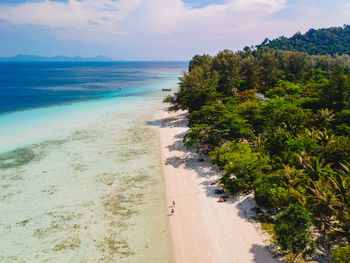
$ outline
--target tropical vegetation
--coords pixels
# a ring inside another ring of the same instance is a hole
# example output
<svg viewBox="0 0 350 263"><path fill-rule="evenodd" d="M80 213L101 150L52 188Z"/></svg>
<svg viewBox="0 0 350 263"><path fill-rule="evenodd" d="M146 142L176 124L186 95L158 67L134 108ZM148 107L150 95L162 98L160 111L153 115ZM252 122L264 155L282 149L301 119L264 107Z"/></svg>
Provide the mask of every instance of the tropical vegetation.
<svg viewBox="0 0 350 263"><path fill-rule="evenodd" d="M188 110L188 122L189 130L184 139L186 146L194 148L201 154L210 155L212 163L219 166L223 172L220 182L224 188L236 193L253 190L256 203L265 209L277 211L278 215L275 219L275 233L281 249L293 255L294 260L314 254L315 248L329 258L349 255L339 248L348 246L350 239L350 68L349 55L343 55L343 59L330 56L313 56L299 52L274 50L264 47L253 50L247 47L242 51L235 52L228 50L221 51L214 57L197 55L191 60L188 72L184 72L180 80L178 92L164 100L170 104L170 110Z"/></svg>
<svg viewBox="0 0 350 263"><path fill-rule="evenodd" d="M304 52L313 55L334 55L338 54L339 55L346 54L350 55L350 25L345 25L342 27L336 27L317 29L319 30L312 29L308 30L304 35L298 32L289 38L282 36L273 40L265 39L261 44L257 46L258 48L267 47L277 50L284 50Z"/></svg>

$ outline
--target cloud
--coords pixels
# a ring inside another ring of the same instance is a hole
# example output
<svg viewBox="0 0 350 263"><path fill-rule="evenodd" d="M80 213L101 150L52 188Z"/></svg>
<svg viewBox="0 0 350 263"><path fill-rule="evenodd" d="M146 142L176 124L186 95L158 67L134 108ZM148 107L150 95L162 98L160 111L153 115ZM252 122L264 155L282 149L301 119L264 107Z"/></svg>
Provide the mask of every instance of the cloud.
<svg viewBox="0 0 350 263"><path fill-rule="evenodd" d="M260 11L262 10L266 12L273 13L279 11L284 8L286 4L286 0L236 0L238 1L233 1L230 6L234 9L232 10L243 12Z"/></svg>
<svg viewBox="0 0 350 263"><path fill-rule="evenodd" d="M69 2L58 2L46 0L45 1L35 2L30 2L17 5L1 5L0 10L0 18L8 21L14 24L26 24L39 25L59 30L66 29L67 31L86 32L90 30L95 31L97 25L101 26L106 31L123 34L124 33L118 26L118 22L127 18L129 12L133 10L142 0L121 0L117 2L109 0L101 0L97 1L91 0L85 0L79 1L73 0L69 0Z"/></svg>
<svg viewBox="0 0 350 263"><path fill-rule="evenodd" d="M24 27L35 27L36 32L40 27L44 33L57 38L57 47L75 45L78 51L83 44L86 50L96 50L100 48L99 54L111 49L115 57L130 58L161 58L161 56L168 58L187 58L195 53L208 53L213 54L224 48L240 49L246 45L261 43L265 37L274 38L283 35L290 35L298 31L303 32L312 27L343 25L347 20L344 5L336 5L332 3L332 9L328 8L330 4L325 0L312 0L308 1L296 0L206 0L199 4L189 4L189 1L179 0L70 0L65 2L49 0L34 0L19 4L0 4L0 21L7 21L0 23L0 34L8 27L14 29ZM46 42L45 38L39 41ZM336 0L345 2L348 0ZM350 8L347 4L348 13ZM2 50L6 49L3 44Z"/></svg>
<svg viewBox="0 0 350 263"><path fill-rule="evenodd" d="M213 26L234 26L235 22L240 12L261 12L261 14L275 12L282 9L286 0L230 0L222 4L213 4L200 8L193 8L185 4L180 0L121 0L117 1L107 0L83 0L79 1L75 0L69 0L69 2L59 2L46 0L37 2L29 2L16 5L0 5L0 18L14 24L28 24L44 26L57 30L58 34L62 36L62 32L65 31L65 38L72 34L72 37L79 35L92 36L98 32L124 35L129 34L131 30L138 31L141 29L145 32L150 32L162 34L168 34L182 30L186 30L186 27L200 26L204 25L213 28Z"/></svg>
<svg viewBox="0 0 350 263"><path fill-rule="evenodd" d="M346 3L348 4L344 4L344 10L347 15L350 15L350 3Z"/></svg>

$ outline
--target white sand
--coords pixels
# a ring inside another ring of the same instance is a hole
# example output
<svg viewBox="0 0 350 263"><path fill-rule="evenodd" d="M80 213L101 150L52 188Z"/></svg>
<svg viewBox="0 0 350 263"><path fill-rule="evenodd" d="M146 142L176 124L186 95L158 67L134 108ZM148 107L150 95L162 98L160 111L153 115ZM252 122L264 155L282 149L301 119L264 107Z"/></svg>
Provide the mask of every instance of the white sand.
<svg viewBox="0 0 350 263"><path fill-rule="evenodd" d="M121 263L140 262L161 263L172 262L172 253L165 200L163 173L161 165L158 128L152 121L159 118L161 104L160 93L153 96L128 97L107 101L91 101L86 115L81 110L81 117L76 119L74 125L70 126L71 122L63 122L53 128L55 137L39 133L36 144L30 144L11 152L0 153L0 263L30 262L71 263L86 262ZM31 133L32 129L25 123L21 130ZM67 109L67 113L76 116L76 111ZM51 114L52 122L56 121L57 114Z"/></svg>
<svg viewBox="0 0 350 263"><path fill-rule="evenodd" d="M182 138L187 130L185 112L171 113L165 112L162 126L160 130L161 143L169 211L171 210L172 200L176 201L175 214L169 215L169 219L175 259L176 263L191 262L218 262L222 263L229 262L274 262L272 256L265 248L266 244L264 235L257 224L247 219L251 213L250 208L254 207L254 202L252 196L242 196L228 199L226 203L217 203L219 195L215 195L214 191L217 186L210 186L211 182L216 179L218 174L208 161L198 163L198 155L185 149L182 143Z"/></svg>

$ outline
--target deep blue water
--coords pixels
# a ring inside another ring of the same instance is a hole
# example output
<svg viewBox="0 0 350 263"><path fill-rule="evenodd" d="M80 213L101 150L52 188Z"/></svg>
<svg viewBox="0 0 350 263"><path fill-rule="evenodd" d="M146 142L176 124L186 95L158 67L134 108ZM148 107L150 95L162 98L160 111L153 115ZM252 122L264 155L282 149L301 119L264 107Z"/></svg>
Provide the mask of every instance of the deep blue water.
<svg viewBox="0 0 350 263"><path fill-rule="evenodd" d="M182 71L187 69L188 62L21 62L5 62L0 64L0 114L9 112L70 102L100 98L112 93L116 96L121 95L125 91L154 82L160 81L165 78L172 78L177 75Z"/></svg>

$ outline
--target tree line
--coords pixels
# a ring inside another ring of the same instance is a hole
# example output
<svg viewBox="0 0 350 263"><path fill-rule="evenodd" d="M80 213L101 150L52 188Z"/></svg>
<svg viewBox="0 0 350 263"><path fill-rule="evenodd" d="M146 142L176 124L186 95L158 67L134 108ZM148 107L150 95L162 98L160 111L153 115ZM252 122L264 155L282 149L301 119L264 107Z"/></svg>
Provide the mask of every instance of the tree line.
<svg viewBox="0 0 350 263"><path fill-rule="evenodd" d="M278 38L270 40L266 38L257 48L268 47L272 49L280 50L284 50L304 52L313 55L326 55L328 54L333 55L340 54L338 55L346 54L350 55L350 25L345 25L342 27L335 27L319 29L318 30L312 29L308 30L304 35L299 32L295 34L289 38L282 36Z"/></svg>
<svg viewBox="0 0 350 263"><path fill-rule="evenodd" d="M232 193L238 193L253 190L255 200L262 208L279 213L273 219L275 236L280 248L292 255L291 260L313 255L316 249L335 262L349 262L350 218L350 67L348 54L341 58L329 56L311 56L303 52L277 51L266 47L254 50L247 47L242 51L235 52L228 50L221 51L215 56L197 55L190 61L188 71L183 73L179 80L179 88L175 94L166 98L165 102L170 103L170 110L188 110L188 122L189 130L184 139L185 146L194 148L201 154L209 155L212 163L219 166L222 170L221 185Z"/></svg>

